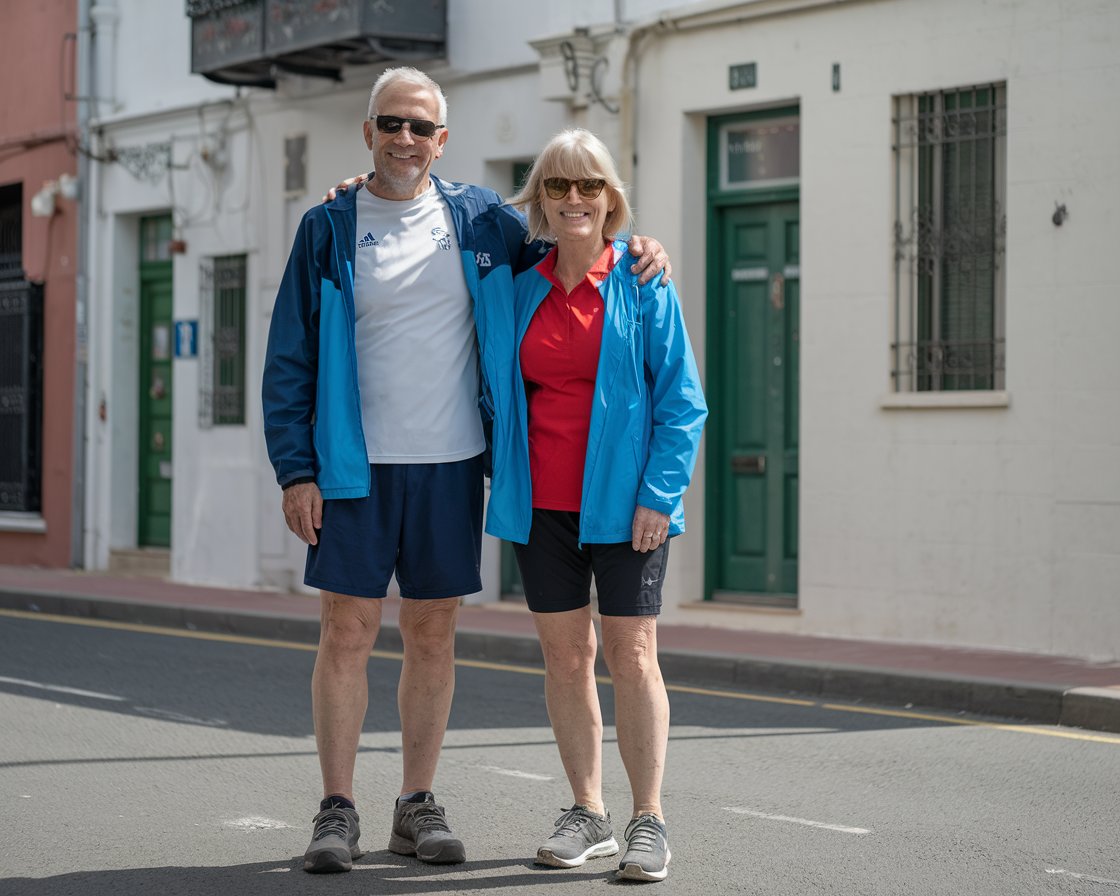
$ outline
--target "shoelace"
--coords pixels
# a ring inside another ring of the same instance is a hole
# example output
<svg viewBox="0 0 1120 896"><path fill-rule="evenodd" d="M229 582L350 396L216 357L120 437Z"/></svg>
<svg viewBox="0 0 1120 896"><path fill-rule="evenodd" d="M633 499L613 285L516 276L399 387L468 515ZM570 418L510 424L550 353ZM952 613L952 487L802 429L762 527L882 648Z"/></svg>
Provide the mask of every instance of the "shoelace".
<svg viewBox="0 0 1120 896"><path fill-rule="evenodd" d="M407 811L412 817L417 831L437 831L450 833L450 829L447 823L442 810L433 804L429 803L414 804L416 808L409 807Z"/></svg>
<svg viewBox="0 0 1120 896"><path fill-rule="evenodd" d="M316 825L313 839L317 841L329 835L336 835L343 839L347 838L349 831L349 820L342 810L337 807L321 811L316 817Z"/></svg>
<svg viewBox="0 0 1120 896"><path fill-rule="evenodd" d="M564 812L554 823L556 830L552 836L567 834L578 834L583 826L587 825L591 820L588 810L578 807L573 807Z"/></svg>
<svg viewBox="0 0 1120 896"><path fill-rule="evenodd" d="M665 836L653 816L641 816L627 832L627 843L628 851L632 850L652 852L659 839Z"/></svg>

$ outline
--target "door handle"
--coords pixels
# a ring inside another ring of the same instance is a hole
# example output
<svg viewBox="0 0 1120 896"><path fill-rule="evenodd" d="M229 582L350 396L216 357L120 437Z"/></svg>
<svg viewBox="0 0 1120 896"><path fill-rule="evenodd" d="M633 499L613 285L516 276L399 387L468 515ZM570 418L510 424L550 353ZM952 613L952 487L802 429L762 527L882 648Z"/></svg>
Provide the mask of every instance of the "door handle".
<svg viewBox="0 0 1120 896"><path fill-rule="evenodd" d="M781 311L784 307L784 276L780 273L776 273L772 275L770 285L770 297L772 306L775 311Z"/></svg>
<svg viewBox="0 0 1120 896"><path fill-rule="evenodd" d="M764 474L766 467L766 459L765 455L731 455L731 468L733 473L742 474Z"/></svg>

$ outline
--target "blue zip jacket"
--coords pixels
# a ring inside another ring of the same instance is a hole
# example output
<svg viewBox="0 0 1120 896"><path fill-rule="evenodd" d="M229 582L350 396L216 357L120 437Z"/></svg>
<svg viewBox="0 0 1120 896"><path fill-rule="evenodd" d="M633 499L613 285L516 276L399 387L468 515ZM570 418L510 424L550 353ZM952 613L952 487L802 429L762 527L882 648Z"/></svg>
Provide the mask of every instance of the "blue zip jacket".
<svg viewBox="0 0 1120 896"><path fill-rule="evenodd" d="M297 479L314 478L324 499L365 497L370 493L369 460L364 437L355 348L354 259L356 248L356 190L348 190L329 203L309 209L300 223L277 296L270 325L262 385L262 402L267 449L281 487ZM522 215L504 205L494 191L480 187L446 182L432 175L432 179L451 210L467 284L473 299L477 330L485 330L484 311L495 303L481 300L486 293L510 298L513 272L526 269L541 258L542 246L525 244L526 227Z"/></svg>
<svg viewBox="0 0 1120 896"><path fill-rule="evenodd" d="M629 543L637 504L670 516L669 535L681 534L685 527L682 499L694 468L707 407L674 285L661 286L659 279L641 286L626 261L626 243L619 241L614 246L622 255L600 287L605 313L583 478L580 524L580 543ZM486 523L486 532L514 542L527 543L531 527L532 503L526 394L519 361L520 346L534 313L553 285L537 271L531 268L515 278L513 303L488 293L484 326L479 327L487 408L493 412L493 474Z"/></svg>

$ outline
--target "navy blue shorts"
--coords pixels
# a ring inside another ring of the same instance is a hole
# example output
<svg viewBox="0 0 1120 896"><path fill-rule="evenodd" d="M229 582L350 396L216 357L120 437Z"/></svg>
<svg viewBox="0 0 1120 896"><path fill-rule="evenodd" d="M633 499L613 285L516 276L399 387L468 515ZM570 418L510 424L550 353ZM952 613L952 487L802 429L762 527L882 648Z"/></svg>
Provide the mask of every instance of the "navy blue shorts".
<svg viewBox="0 0 1120 896"><path fill-rule="evenodd" d="M579 512L534 509L528 545L514 544L527 604L532 612L547 613L569 611L589 605L591 580L594 573L600 616L636 616L659 615L662 604L662 588L667 566L668 540L656 549L645 553L634 550L630 542L606 544L579 543Z"/></svg>
<svg viewBox="0 0 1120 896"><path fill-rule="evenodd" d="M309 546L304 581L309 586L341 594L372 598L384 598L394 571L402 598L424 599L456 597L481 591L480 565L484 493L482 455L460 462L420 464L371 464L371 492L368 498L325 500L318 545Z"/></svg>

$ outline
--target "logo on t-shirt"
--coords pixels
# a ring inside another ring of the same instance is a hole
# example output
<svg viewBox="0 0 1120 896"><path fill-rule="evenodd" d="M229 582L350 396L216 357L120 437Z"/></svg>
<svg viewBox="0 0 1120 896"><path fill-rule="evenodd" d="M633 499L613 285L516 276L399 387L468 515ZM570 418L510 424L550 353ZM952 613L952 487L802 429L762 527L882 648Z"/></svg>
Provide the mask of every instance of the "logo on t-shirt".
<svg viewBox="0 0 1120 896"><path fill-rule="evenodd" d="M378 240L373 236L372 232L367 232L367 234L358 241L357 248L363 248L370 247L379 245Z"/></svg>
<svg viewBox="0 0 1120 896"><path fill-rule="evenodd" d="M442 250L451 250L451 242L450 235L446 229L440 226L432 228L431 232L432 238Z"/></svg>

